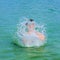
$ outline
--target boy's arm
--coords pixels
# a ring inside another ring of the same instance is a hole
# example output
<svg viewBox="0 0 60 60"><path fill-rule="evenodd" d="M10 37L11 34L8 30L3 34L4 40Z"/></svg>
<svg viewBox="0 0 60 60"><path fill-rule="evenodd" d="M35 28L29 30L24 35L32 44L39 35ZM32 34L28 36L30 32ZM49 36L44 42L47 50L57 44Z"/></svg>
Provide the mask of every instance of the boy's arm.
<svg viewBox="0 0 60 60"><path fill-rule="evenodd" d="M36 33L40 40L44 40L45 38L45 37L42 33L38 32L36 32Z"/></svg>

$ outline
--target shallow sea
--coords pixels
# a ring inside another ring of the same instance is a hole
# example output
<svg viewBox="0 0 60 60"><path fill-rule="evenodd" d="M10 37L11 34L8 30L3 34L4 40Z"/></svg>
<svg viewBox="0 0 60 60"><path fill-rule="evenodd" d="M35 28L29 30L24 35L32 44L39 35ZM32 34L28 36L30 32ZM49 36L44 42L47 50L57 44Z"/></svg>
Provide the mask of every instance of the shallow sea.
<svg viewBox="0 0 60 60"><path fill-rule="evenodd" d="M0 0L0 60L60 60L60 0ZM46 25L47 42L48 43L43 46L38 48L23 48L13 44L12 41L15 40L14 36L17 29L17 25L19 20L21 20L22 16L23 17L33 18L36 22L41 23L41 22Z"/></svg>

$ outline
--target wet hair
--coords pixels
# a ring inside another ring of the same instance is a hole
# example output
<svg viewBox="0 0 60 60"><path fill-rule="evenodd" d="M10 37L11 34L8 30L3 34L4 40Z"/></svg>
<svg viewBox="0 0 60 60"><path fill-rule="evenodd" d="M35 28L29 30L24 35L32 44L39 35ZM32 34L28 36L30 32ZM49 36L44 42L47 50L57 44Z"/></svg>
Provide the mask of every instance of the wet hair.
<svg viewBox="0 0 60 60"><path fill-rule="evenodd" d="M31 22L35 21L33 19L29 19L30 23ZM30 24L28 23L24 24L26 25Z"/></svg>
<svg viewBox="0 0 60 60"><path fill-rule="evenodd" d="M28 21L32 22L35 20L31 19Z"/></svg>

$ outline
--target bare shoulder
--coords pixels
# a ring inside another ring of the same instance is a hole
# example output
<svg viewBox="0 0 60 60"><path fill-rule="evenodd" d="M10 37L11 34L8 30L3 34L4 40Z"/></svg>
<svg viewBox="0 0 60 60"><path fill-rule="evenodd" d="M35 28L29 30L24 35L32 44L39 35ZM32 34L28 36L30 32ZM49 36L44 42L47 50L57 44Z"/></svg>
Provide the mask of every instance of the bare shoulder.
<svg viewBox="0 0 60 60"><path fill-rule="evenodd" d="M43 34L39 32L34 32L38 35L43 35Z"/></svg>

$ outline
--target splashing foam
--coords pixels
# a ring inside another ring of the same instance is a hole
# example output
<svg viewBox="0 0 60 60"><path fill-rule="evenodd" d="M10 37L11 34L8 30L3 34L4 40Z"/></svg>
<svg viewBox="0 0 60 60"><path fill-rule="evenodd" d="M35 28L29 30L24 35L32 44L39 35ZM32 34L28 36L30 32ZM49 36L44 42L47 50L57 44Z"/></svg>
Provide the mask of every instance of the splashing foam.
<svg viewBox="0 0 60 60"><path fill-rule="evenodd" d="M31 46L26 46L26 45L24 45L23 41L22 41L23 36L26 36L26 31L27 31L25 23L26 24L26 22L28 22L28 18L24 18L24 21L23 22L20 22L17 24L17 32L16 33L18 39L17 39L17 44L21 46L24 46L24 47L33 47L33 44L31 44ZM43 34L46 35L46 30L43 24L42 25L40 24L39 25L35 22L35 24L36 26L35 26L35 30L41 32ZM44 45L44 42L40 42L39 44L40 44L39 46ZM35 43L35 44L38 44L38 43ZM36 40L33 40L36 41ZM30 40L28 39L28 40ZM28 37L27 37L28 38Z"/></svg>

